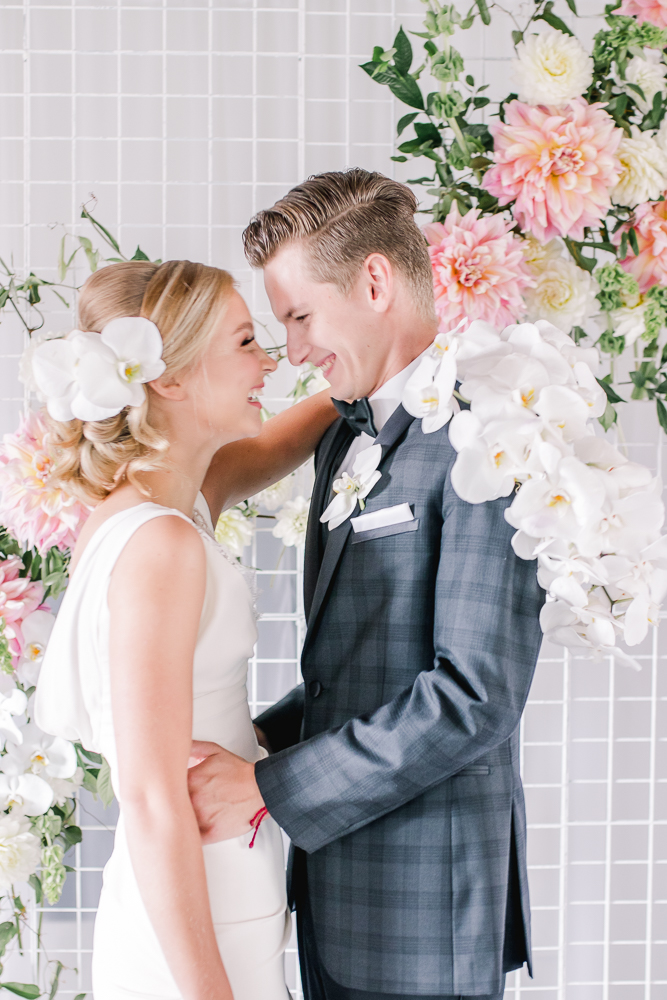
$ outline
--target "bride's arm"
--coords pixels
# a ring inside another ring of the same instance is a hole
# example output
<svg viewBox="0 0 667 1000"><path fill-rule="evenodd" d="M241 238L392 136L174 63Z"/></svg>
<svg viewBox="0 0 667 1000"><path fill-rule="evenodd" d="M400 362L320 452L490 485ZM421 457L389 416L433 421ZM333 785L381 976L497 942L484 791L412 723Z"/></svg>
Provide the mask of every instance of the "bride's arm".
<svg viewBox="0 0 667 1000"><path fill-rule="evenodd" d="M124 549L114 569L109 588L111 692L119 771L119 791L131 859L141 895L179 990L185 1000L234 1000L216 942L210 909L200 836L187 790L187 769L192 737L192 680L193 658L205 590L205 556L202 540L191 526L178 517L161 516L142 526Z"/></svg>
<svg viewBox="0 0 667 1000"><path fill-rule="evenodd" d="M235 442L219 450L213 458L202 488L215 525L220 512L273 484L297 468L311 456L326 430L339 415L333 406L327 390L302 401L264 423L259 436Z"/></svg>

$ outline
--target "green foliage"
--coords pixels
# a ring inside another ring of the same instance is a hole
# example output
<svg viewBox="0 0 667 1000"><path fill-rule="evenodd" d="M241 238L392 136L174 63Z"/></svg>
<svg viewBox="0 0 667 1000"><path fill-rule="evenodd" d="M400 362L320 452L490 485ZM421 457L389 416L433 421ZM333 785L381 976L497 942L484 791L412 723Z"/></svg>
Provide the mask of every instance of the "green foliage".
<svg viewBox="0 0 667 1000"><path fill-rule="evenodd" d="M617 262L601 266L596 270L595 275L599 288L597 298L603 311L611 311L627 305L629 300L636 300L639 295L639 287L635 278L623 270Z"/></svg>
<svg viewBox="0 0 667 1000"><path fill-rule="evenodd" d="M41 991L38 986L31 984L24 984L13 982L0 983L0 989L6 990L27 1000L34 1000L41 996Z"/></svg>

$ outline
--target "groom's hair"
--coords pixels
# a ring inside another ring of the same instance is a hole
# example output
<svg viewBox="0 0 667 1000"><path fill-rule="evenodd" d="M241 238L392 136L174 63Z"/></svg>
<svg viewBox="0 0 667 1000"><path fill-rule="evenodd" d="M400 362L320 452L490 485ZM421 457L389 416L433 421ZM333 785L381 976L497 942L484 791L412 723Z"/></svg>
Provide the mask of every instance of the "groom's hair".
<svg viewBox="0 0 667 1000"><path fill-rule="evenodd" d="M435 315L431 265L425 239L413 218L419 203L408 187L377 172L369 172L360 168L315 175L291 190L271 208L259 212L250 222L243 235L245 254L251 265L260 268L265 266L283 246L296 241L303 241L315 280L334 284L345 293L349 292L366 258L373 253L383 254L408 282L420 311L430 318Z"/></svg>

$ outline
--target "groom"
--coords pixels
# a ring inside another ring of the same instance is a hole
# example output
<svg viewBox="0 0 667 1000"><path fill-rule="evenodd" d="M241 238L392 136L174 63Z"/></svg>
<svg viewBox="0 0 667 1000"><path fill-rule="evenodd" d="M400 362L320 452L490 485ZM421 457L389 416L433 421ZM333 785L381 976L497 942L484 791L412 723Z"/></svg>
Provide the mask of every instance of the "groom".
<svg viewBox="0 0 667 1000"><path fill-rule="evenodd" d="M286 327L289 358L295 366L309 361L321 368L343 415L324 436L316 456L316 476L306 544L305 601L308 629L302 656L303 683L255 721L274 753L253 766L220 749L191 771L191 791L205 842L242 834L251 815L264 805L292 840L291 895L297 909L302 977L307 1000L404 1000L503 996L505 973L531 962L524 802L519 770L519 727L542 637L537 619L543 599L533 563L517 559L510 544L513 531L503 517L511 498L473 506L459 499L449 480L455 456L446 427L427 435L400 404L405 383L437 333L429 256L414 217L417 202L409 189L379 174L356 169L312 177L252 220L243 236L251 265L262 268L273 313ZM381 446L380 478L360 508L331 531L319 518L334 496L333 482L352 469L355 456L375 442Z"/></svg>

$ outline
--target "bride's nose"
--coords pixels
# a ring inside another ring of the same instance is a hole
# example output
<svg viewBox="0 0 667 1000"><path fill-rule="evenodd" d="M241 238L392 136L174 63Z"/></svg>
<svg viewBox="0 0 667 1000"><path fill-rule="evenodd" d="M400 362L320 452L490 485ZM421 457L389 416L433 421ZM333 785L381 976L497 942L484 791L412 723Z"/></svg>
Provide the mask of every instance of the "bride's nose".
<svg viewBox="0 0 667 1000"><path fill-rule="evenodd" d="M277 368L278 364L276 360L266 352L267 351L262 350L262 363L263 371L267 374L274 372Z"/></svg>

